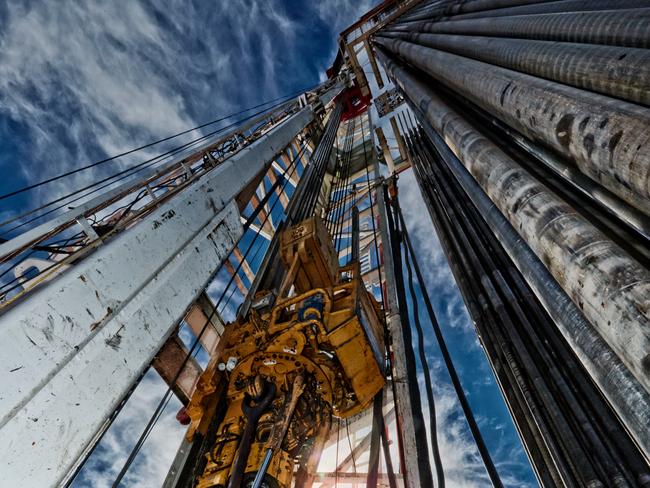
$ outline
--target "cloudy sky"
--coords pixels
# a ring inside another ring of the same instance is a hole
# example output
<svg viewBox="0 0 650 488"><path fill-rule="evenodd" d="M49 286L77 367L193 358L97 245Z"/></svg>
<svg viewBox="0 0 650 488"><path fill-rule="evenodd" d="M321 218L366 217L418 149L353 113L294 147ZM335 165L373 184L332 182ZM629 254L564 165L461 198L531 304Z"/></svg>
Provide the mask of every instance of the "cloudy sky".
<svg viewBox="0 0 650 488"><path fill-rule="evenodd" d="M239 0L217 1L157 0L69 1L48 2L0 0L0 194L213 119L310 86L318 82L333 59L337 34L377 2L334 0L310 2L271 0ZM400 180L407 218L439 317L461 376L504 481L511 487L535 486L534 479L504 405L431 228L411 174L407 173ZM75 486L108 486L143 426L144 418L162 394L163 384L153 372L147 375L122 413L76 481ZM443 458L451 487L487 486L480 462L459 412L432 338L428 341L437 396ZM183 432L171 415L163 416L124 486L155 487L163 476ZM65 190L74 189L97 177L97 173L83 172L62 184L50 185L0 204L0 220L42 203ZM137 161L136 157L124 158L102 171L112 171ZM179 406L172 401L168 410L173 414Z"/></svg>

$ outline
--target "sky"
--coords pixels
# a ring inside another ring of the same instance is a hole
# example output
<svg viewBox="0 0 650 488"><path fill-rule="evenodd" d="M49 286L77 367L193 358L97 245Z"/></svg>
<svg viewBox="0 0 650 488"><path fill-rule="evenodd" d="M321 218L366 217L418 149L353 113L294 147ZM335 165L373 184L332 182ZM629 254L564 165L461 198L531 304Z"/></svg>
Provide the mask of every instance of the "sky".
<svg viewBox="0 0 650 488"><path fill-rule="evenodd" d="M0 1L0 194L270 99L302 90L319 82L334 58L336 35L377 2L328 0L318 2L235 0L218 2L175 0L127 0L75 2ZM440 249L412 174L407 171L400 179L402 205L435 308L460 375L496 463L508 487L537 486L527 460ZM442 452L450 487L479 487L488 485L431 335L426 339L434 383ZM164 387L154 371L147 374L122 413L76 481L74 486L108 487ZM155 487L165 474L184 429L168 414L152 435L124 486ZM121 159L112 164L0 202L0 221L40 204L60 194L141 159L140 155ZM179 404L172 402L168 410L175 413Z"/></svg>

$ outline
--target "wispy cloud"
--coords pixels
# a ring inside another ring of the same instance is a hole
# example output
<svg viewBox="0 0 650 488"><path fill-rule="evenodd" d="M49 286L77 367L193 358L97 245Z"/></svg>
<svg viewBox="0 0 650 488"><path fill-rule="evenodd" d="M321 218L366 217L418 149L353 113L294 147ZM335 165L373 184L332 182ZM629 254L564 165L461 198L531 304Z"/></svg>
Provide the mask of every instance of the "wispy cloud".
<svg viewBox="0 0 650 488"><path fill-rule="evenodd" d="M73 485L78 487L109 488L124 464L146 422L161 398L166 387L155 371L150 370L144 377L121 412L79 474ZM124 479L123 486L138 488L150 488L162 484L186 429L175 420L175 414L181 406L179 401L173 396L160 420L152 430L142 450Z"/></svg>
<svg viewBox="0 0 650 488"><path fill-rule="evenodd" d="M0 184L1 190L48 177L255 104L315 84L333 57L337 31L364 8L353 2L338 2L329 9L326 1L296 7L279 0L234 0L221 3L150 0L135 2L121 0L104 3L69 3L63 8L59 3L10 2L0 14L0 138L11 142L0 149L0 168L13 176ZM36 191L22 204L31 206L85 184L118 168L144 159L140 153L94 172L86 172ZM328 15L336 10L336 25Z"/></svg>
<svg viewBox="0 0 650 488"><path fill-rule="evenodd" d="M9 176L0 183L3 192L71 169L275 97L312 85L333 59L337 33L366 8L368 2L317 2L297 6L278 0L234 0L226 2L189 2L178 0L119 1L102 3L12 2L0 5L0 162L0 171ZM77 486L109 486L165 387L152 371L144 379L82 473ZM183 432L172 416L176 408L169 407L171 414L161 419L162 429L155 430L126 479L129 486L154 486L161 480ZM95 171L80 173L62 182L39 189L0 210L3 219L147 157L141 153ZM228 305L226 315L233 317L239 296Z"/></svg>

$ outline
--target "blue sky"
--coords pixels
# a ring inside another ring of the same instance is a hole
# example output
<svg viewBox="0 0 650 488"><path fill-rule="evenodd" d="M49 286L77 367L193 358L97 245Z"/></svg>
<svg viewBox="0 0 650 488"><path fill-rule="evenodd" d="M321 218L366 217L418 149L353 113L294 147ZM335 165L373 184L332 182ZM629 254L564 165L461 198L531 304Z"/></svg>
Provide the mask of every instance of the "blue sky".
<svg viewBox="0 0 650 488"><path fill-rule="evenodd" d="M241 0L190 2L180 0L89 2L35 2L0 1L0 194L7 191L238 110L317 83L333 59L337 34L377 2L333 0L314 2ZM535 486L534 478L435 237L412 176L409 171L399 180L405 213L438 315L463 381L498 466L509 487ZM427 340L437 393L443 457L448 470L449 487L487 486L480 463L459 412L431 335ZM157 400L163 385L154 374L148 374L122 415L79 480L77 486L106 486L143 425L143 418ZM128 480L128 486L153 486L163 474L183 431L171 416L152 436L147 456L136 463L137 471ZM51 197L97 178L97 172L83 172L62 183L57 183L0 203L0 220L47 201ZM123 159L98 171L108 173L144 158L140 155Z"/></svg>

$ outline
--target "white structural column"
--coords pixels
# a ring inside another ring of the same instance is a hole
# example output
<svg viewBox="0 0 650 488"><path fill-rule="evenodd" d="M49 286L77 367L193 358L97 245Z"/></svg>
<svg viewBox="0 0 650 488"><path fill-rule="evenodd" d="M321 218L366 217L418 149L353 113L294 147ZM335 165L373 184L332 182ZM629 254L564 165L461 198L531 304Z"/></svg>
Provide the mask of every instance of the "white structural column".
<svg viewBox="0 0 650 488"><path fill-rule="evenodd" d="M235 197L254 178L267 169L271 162L313 119L313 109L305 107L159 207L135 226L103 244L92 254L0 316L0 373L3 377L0 392L0 486L57 486L65 481L106 425L106 420L126 394L207 284L243 232Z"/></svg>

